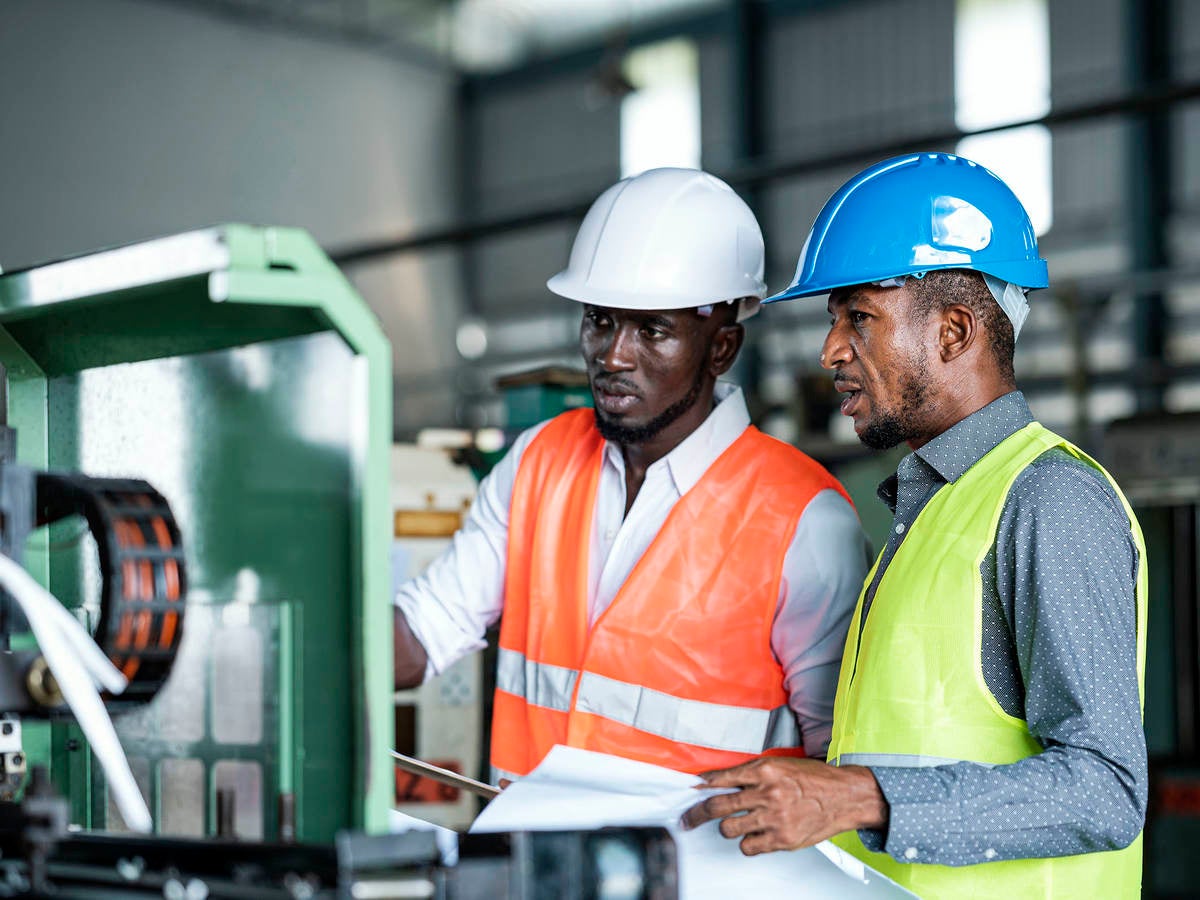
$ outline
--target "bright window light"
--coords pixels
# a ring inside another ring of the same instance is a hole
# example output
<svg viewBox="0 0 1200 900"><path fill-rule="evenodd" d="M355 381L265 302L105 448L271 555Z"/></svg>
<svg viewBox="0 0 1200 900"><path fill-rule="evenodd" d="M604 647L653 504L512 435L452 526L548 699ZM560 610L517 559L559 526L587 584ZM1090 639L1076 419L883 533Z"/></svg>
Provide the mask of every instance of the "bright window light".
<svg viewBox="0 0 1200 900"><path fill-rule="evenodd" d="M620 134L621 176L626 177L660 166L700 168L700 105L697 50L693 42L683 39L675 39L632 50L625 59L624 74L635 90L622 99L620 114Z"/></svg>
<svg viewBox="0 0 1200 900"><path fill-rule="evenodd" d="M967 131L1041 117L1050 111L1050 57L1047 0L957 0L955 27L955 101L957 126ZM991 169L1011 187L1026 207L1038 236L1048 231L1052 223L1051 144L1049 130L1043 126L1030 126L962 139L956 152Z"/></svg>

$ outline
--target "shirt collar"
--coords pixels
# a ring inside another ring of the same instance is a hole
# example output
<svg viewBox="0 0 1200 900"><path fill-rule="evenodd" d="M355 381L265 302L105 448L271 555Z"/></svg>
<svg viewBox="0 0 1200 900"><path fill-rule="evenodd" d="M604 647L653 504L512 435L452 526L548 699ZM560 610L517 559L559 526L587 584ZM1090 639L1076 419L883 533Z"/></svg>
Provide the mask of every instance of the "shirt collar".
<svg viewBox="0 0 1200 900"><path fill-rule="evenodd" d="M667 468L678 492L682 496L696 484L711 465L750 425L750 419L743 392L736 384L718 381L714 388L714 407L705 421L665 456L650 466L650 471L662 467ZM610 440L606 445L606 459L624 473L624 464L620 446Z"/></svg>
<svg viewBox="0 0 1200 900"><path fill-rule="evenodd" d="M984 456L1004 440L1034 420L1020 391L1011 391L963 419L913 452L949 483L953 483Z"/></svg>
<svg viewBox="0 0 1200 900"><path fill-rule="evenodd" d="M895 512L900 477L915 478L923 470L939 477L947 483L953 483L1002 441L1034 420L1021 391L1012 391L965 418L901 460L896 472L878 485L877 495Z"/></svg>

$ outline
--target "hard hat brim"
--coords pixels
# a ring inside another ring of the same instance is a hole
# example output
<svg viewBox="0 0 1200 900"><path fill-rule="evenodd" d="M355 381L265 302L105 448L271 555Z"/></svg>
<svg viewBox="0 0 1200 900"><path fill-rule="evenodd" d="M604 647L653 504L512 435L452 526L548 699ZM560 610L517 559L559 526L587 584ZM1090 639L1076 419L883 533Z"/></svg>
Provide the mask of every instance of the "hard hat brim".
<svg viewBox="0 0 1200 900"><path fill-rule="evenodd" d="M920 271L933 271L959 269L984 273L1029 290L1042 289L1049 286L1048 268L1045 260L1038 260L1039 265L1031 278L1030 272L1031 262L1026 259L1010 263L1002 262L990 262L984 267L964 263L921 266ZM904 272L882 272L853 281L819 282L794 283L786 289L763 300L763 305L786 300L825 295L835 289L911 274L919 268L914 267Z"/></svg>
<svg viewBox="0 0 1200 900"><path fill-rule="evenodd" d="M729 287L725 290L716 289L700 294L637 292L622 291L610 288L599 288L594 285L582 284L567 268L546 281L547 288L553 293L576 302L617 309L648 310L688 309L750 297L761 298L765 293L765 286L761 282Z"/></svg>

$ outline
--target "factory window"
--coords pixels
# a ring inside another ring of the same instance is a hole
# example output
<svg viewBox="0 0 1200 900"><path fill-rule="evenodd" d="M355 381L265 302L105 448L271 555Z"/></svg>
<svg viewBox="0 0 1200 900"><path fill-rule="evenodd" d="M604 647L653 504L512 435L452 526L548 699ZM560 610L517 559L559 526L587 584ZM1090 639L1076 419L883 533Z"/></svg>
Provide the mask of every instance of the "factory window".
<svg viewBox="0 0 1200 900"><path fill-rule="evenodd" d="M968 131L1037 118L1050 111L1050 54L1047 0L957 0L955 28L955 101L957 126ZM1049 230L1052 220L1051 181L1051 135L1045 126L1028 126L962 139L956 152L988 167L1007 182L1023 202L1039 235Z"/></svg>
<svg viewBox="0 0 1200 900"><path fill-rule="evenodd" d="M694 42L684 39L675 39L632 50L625 58L624 75L632 90L621 100L620 119L620 158L622 178L659 166L700 168L700 103L697 50Z"/></svg>

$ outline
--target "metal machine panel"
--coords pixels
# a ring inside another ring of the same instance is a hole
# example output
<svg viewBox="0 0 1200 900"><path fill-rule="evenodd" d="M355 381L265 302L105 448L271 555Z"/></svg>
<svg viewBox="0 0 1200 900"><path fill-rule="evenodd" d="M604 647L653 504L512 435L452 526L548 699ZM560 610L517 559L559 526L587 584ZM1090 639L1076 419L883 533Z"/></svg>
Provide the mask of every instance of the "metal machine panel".
<svg viewBox="0 0 1200 900"><path fill-rule="evenodd" d="M224 226L66 260L0 277L0 359L8 373L8 423L18 429L18 458L28 465L143 478L160 487L179 523L189 561L189 615L178 671L153 704L119 723L128 753L143 765L158 829L218 831L223 821L246 838L328 840L342 827L383 829L391 792L390 739L387 458L391 428L390 350L368 308L310 238L296 229ZM53 762L52 780L72 801L72 820L90 828L112 827L102 784L70 723L26 724L29 758ZM25 565L65 602L92 619L97 576L91 549L65 522L30 547ZM186 807L196 790L195 769L179 761L196 760L203 766L201 811Z"/></svg>

